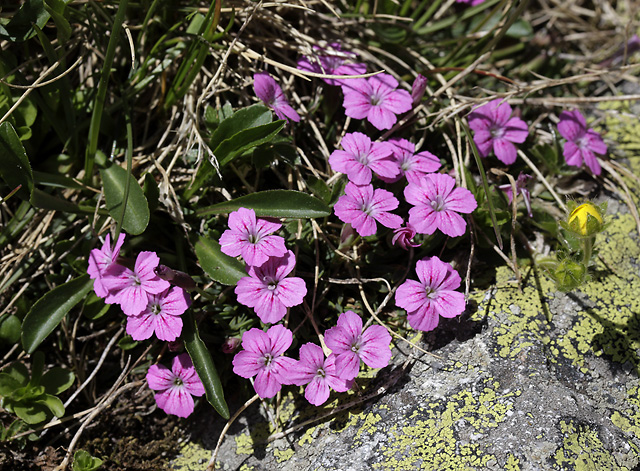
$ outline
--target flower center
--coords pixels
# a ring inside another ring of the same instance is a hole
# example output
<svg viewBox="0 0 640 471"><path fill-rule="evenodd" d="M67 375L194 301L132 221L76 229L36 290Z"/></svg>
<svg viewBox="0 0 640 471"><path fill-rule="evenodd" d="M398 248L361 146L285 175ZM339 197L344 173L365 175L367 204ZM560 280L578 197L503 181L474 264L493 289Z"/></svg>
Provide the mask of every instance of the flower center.
<svg viewBox="0 0 640 471"><path fill-rule="evenodd" d="M353 343L351 347L351 351L352 351L357 354L358 354L360 349L362 345L361 346L362 341L360 335Z"/></svg>
<svg viewBox="0 0 640 471"><path fill-rule="evenodd" d="M445 209L445 202L442 197L441 195L436 195L434 199L430 202L430 204L433 210L437 212L441 211Z"/></svg>
<svg viewBox="0 0 640 471"><path fill-rule="evenodd" d="M356 157L358 162L362 163L361 164L366 166L368 163L368 158L369 154L367 153L359 153Z"/></svg>
<svg viewBox="0 0 640 471"><path fill-rule="evenodd" d="M160 305L157 303L152 303L150 306L150 310L153 314L157 315L161 313L162 310Z"/></svg>
<svg viewBox="0 0 640 471"><path fill-rule="evenodd" d="M251 233L248 236L248 242L252 244L255 244L259 242L260 240L260 239L259 235Z"/></svg>
<svg viewBox="0 0 640 471"><path fill-rule="evenodd" d="M426 297L431 300L435 298L436 298L437 293L436 290L435 290L430 287L426 287L425 289Z"/></svg>
<svg viewBox="0 0 640 471"><path fill-rule="evenodd" d="M266 368L269 368L273 360L273 356L271 354L267 353L263 356L264 362Z"/></svg>
<svg viewBox="0 0 640 471"><path fill-rule="evenodd" d="M372 106L376 106L382 103L382 97L376 94L372 94L370 97L370 102Z"/></svg>
<svg viewBox="0 0 640 471"><path fill-rule="evenodd" d="M326 373L323 368L318 368L316 375L316 377L326 378Z"/></svg>
<svg viewBox="0 0 640 471"><path fill-rule="evenodd" d="M181 378L177 377L173 380L174 385L177 386L182 386L183 384L183 382Z"/></svg>
<svg viewBox="0 0 640 471"><path fill-rule="evenodd" d="M278 285L278 280L274 279L274 278L269 276L265 276L263 279L264 284L265 283L268 290L272 291L276 289Z"/></svg>
<svg viewBox="0 0 640 471"><path fill-rule="evenodd" d="M492 138L494 139L498 139L503 137L505 132L505 130L503 127L493 126L490 129L490 133Z"/></svg>
<svg viewBox="0 0 640 471"><path fill-rule="evenodd" d="M587 148L588 147L588 143L586 139L583 137L579 137L575 142L576 146L581 149Z"/></svg>

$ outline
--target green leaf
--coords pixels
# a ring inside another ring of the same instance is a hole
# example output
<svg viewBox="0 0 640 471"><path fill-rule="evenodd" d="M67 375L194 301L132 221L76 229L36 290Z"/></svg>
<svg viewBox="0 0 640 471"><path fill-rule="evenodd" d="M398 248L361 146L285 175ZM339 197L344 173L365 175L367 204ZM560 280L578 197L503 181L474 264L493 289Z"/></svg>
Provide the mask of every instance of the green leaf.
<svg viewBox="0 0 640 471"><path fill-rule="evenodd" d="M19 42L24 41L32 37L36 34L35 26L42 29L49 19L49 15L44 7L43 0L29 0L24 2L3 30L0 30L0 36L4 36L11 41Z"/></svg>
<svg viewBox="0 0 640 471"><path fill-rule="evenodd" d="M29 372L27 368L23 363L19 362L14 362L8 367L3 370L3 374L7 374L13 378L21 384L21 386L25 386L28 382L30 377Z"/></svg>
<svg viewBox="0 0 640 471"><path fill-rule="evenodd" d="M208 401L223 418L229 419L230 415L225 399L221 383L214 363L206 346L199 336L198 329L192 314L188 312L183 315L184 325L183 336L185 347L191 358L197 373L203 383L206 393L206 397Z"/></svg>
<svg viewBox="0 0 640 471"><path fill-rule="evenodd" d="M326 204L331 202L332 191L325 182L325 181L316 177L312 175L306 178L306 182L311 191Z"/></svg>
<svg viewBox="0 0 640 471"><path fill-rule="evenodd" d="M27 353L33 353L43 340L54 330L69 311L84 298L92 288L93 282L87 273L57 287L46 294L35 303L25 317L22 324L22 341L23 347Z"/></svg>
<svg viewBox="0 0 640 471"><path fill-rule="evenodd" d="M0 373L0 396L10 396L13 392L23 386L20 382L13 377L8 374L4 373Z"/></svg>
<svg viewBox="0 0 640 471"><path fill-rule="evenodd" d="M237 133L230 138L225 140L217 147L213 151L217 158L221 167L231 162L234 158L255 147L267 143L273 139L285 125L285 121L279 120L274 122L246 129Z"/></svg>
<svg viewBox="0 0 640 471"><path fill-rule="evenodd" d="M142 190L133 177L130 180L129 194L122 226L127 233L133 235L138 235L144 232L149 222L150 215L147 201ZM127 171L117 165L113 165L108 168L100 170L101 177L102 177L107 208L112 218L117 221L121 216L123 201L127 179Z"/></svg>
<svg viewBox="0 0 640 471"><path fill-rule="evenodd" d="M57 28L57 34L61 42L65 42L71 35L72 30L68 20L65 18L64 13L67 1L59 0L45 0L45 9L51 16Z"/></svg>
<svg viewBox="0 0 640 471"><path fill-rule="evenodd" d="M65 410L64 406L61 400L57 397L46 393L44 399L40 399L34 402L37 404L41 404L49 409L56 417L60 417L64 416Z"/></svg>
<svg viewBox="0 0 640 471"><path fill-rule="evenodd" d="M28 201L33 190L33 176L31 167L24 148L14 128L9 122L6 121L0 125L0 176L12 190L20 185L22 186L15 195Z"/></svg>
<svg viewBox="0 0 640 471"><path fill-rule="evenodd" d="M200 209L195 213L200 216L214 214L227 214L242 207L254 210L257 216L262 217L293 218L309 218L324 217L331 214L330 208L317 198L304 193L292 190L269 190L248 195Z"/></svg>
<svg viewBox="0 0 640 471"><path fill-rule="evenodd" d="M20 338L21 321L17 316L13 315L3 317L0 321L0 343L4 342L8 344L13 344L17 342Z"/></svg>
<svg viewBox="0 0 640 471"><path fill-rule="evenodd" d="M148 203L149 209L151 213L157 208L159 200L159 191L158 184L150 173L146 173L143 186L143 191Z"/></svg>
<svg viewBox="0 0 640 471"><path fill-rule="evenodd" d="M98 469L102 464L103 460L93 456L84 450L77 450L74 455L74 459L72 469L74 471L94 471Z"/></svg>
<svg viewBox="0 0 640 471"><path fill-rule="evenodd" d="M36 171L33 171L33 177L36 183L44 186L48 186L60 188L81 190L85 188L82 185L71 178L60 174L56 174ZM63 154L61 157L65 157Z"/></svg>
<svg viewBox="0 0 640 471"><path fill-rule="evenodd" d="M31 402L26 404L15 404L13 407L13 412L21 419L28 424L32 425L40 423L47 419L49 409L43 404L35 402Z"/></svg>
<svg viewBox="0 0 640 471"><path fill-rule="evenodd" d="M236 285L239 279L247 276L246 270L243 264L235 258L229 256L221 252L219 242L200 236L195 246L195 251L199 262L204 271L214 280L222 284L232 286Z"/></svg>
<svg viewBox="0 0 640 471"><path fill-rule="evenodd" d="M42 376L40 383L45 389L46 393L53 395L57 395L63 392L73 385L75 378L74 374L70 371L60 367L54 367Z"/></svg>

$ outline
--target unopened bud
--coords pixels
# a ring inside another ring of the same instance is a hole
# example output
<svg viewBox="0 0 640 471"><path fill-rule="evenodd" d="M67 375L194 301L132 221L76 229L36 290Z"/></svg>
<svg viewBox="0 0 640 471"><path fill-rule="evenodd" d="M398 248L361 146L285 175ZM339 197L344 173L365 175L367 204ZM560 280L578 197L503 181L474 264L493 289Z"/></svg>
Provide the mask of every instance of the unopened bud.
<svg viewBox="0 0 640 471"><path fill-rule="evenodd" d="M586 267L583 264L570 259L566 259L559 263L554 273L558 288L562 291L571 291L581 286L586 279L587 271Z"/></svg>
<svg viewBox="0 0 640 471"><path fill-rule="evenodd" d="M234 353L239 349L241 342L240 338L235 338L231 337L226 339L222 346L222 351L226 354L230 354Z"/></svg>
<svg viewBox="0 0 640 471"><path fill-rule="evenodd" d="M602 230L604 223L601 209L589 202L580 205L571 211L568 220L569 228L578 235L584 237L588 237L596 234Z"/></svg>

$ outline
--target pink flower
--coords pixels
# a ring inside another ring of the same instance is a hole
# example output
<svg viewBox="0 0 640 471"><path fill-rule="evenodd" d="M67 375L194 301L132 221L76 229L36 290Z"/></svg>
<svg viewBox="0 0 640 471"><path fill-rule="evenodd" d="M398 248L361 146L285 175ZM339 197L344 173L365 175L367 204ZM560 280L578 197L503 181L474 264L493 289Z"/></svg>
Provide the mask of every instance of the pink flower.
<svg viewBox="0 0 640 471"><path fill-rule="evenodd" d="M416 272L420 281L410 280L405 281L398 289L395 295L396 305L407 310L409 323L412 328L423 331L431 331L437 327L439 320L439 316L450 318L460 315L465 309L465 302L463 294L454 290L460 286L461 279L458 273L447 263L443 262L436 256L418 261L416 265Z"/></svg>
<svg viewBox="0 0 640 471"><path fill-rule="evenodd" d="M155 252L144 252L138 254L133 271L126 267L114 263L108 268L103 276L103 284L109 292L105 299L106 304L118 303L124 313L128 316L138 315L144 311L148 304L148 296L161 293L170 287L170 283L161 279L156 275L154 269L159 265L159 258Z"/></svg>
<svg viewBox="0 0 640 471"><path fill-rule="evenodd" d="M528 217L533 217L532 212L530 200L530 193L526 186L528 180L532 178L532 176L521 172L520 173L516 181L516 193L522 194L524 202L528 212ZM502 185L501 184L498 188L502 190L506 193L509 203L511 204L513 197L513 191L512 187L510 183Z"/></svg>
<svg viewBox="0 0 640 471"><path fill-rule="evenodd" d="M298 60L298 68L312 72L330 75L360 75L366 73L366 64L362 63L348 63L346 62L358 56L354 53L343 51L339 43L331 43L326 49L318 46L313 47L319 54L311 59L304 57ZM337 79L331 79L323 78L322 80L330 85L340 85L343 80Z"/></svg>
<svg viewBox="0 0 640 471"><path fill-rule="evenodd" d="M353 384L353 380L348 380L342 379L338 376L336 366L336 357L333 353L327 358L325 358L322 348L312 343L307 343L300 348L300 360L295 363L289 371L290 376L292 383L299 386L306 385L305 392L305 396L310 403L316 406L319 406L326 402L330 394L330 388L338 392L344 392L349 390Z"/></svg>
<svg viewBox="0 0 640 471"><path fill-rule="evenodd" d="M454 188L455 180L450 176L443 174L429 174L422 178L419 184L409 183L404 192L406 201L415 206L409 210L409 222L419 234L433 234L437 228L445 234L454 237L462 235L466 232L466 221L457 213L472 213L478 205L469 190L462 188Z"/></svg>
<svg viewBox="0 0 640 471"><path fill-rule="evenodd" d="M148 304L141 314L134 316L128 316L127 321L126 332L136 341L149 339L155 332L157 339L173 342L181 334L183 323L180 317L188 308L191 304L191 300L188 294L184 289L177 287L173 287L170 290L166 290L161 293L148 296Z"/></svg>
<svg viewBox="0 0 640 471"><path fill-rule="evenodd" d="M602 138L597 132L587 127L584 116L577 110L565 111L560 114L560 121L558 124L558 131L567 141L564 145L563 154L568 165L575 166L581 166L583 161L592 172L596 175L601 174L601 167L597 159L595 154L606 154L607 147Z"/></svg>
<svg viewBox="0 0 640 471"><path fill-rule="evenodd" d="M364 134L357 132L346 134L340 143L344 150L335 150L328 159L333 171L345 173L351 182L357 185L366 185L370 183L372 178L372 171L381 177L392 178L396 177L399 171L391 155L394 148L389 143L372 142L370 138Z"/></svg>
<svg viewBox="0 0 640 471"><path fill-rule="evenodd" d="M394 230L394 235L392 238L392 244L397 244L405 250L408 250L408 247L418 247L422 244L417 244L411 241L415 237L416 233L415 229L411 225L407 223L406 227L401 227Z"/></svg>
<svg viewBox="0 0 640 471"><path fill-rule="evenodd" d="M298 114L289 104L281 88L269 74L265 73L254 74L254 90L257 97L265 103L265 105L272 109L279 119L287 120L290 119L295 122L299 122L300 118Z"/></svg>
<svg viewBox="0 0 640 471"><path fill-rule="evenodd" d="M435 171L439 169L441 165L439 159L434 155L427 151L416 153L414 144L405 139L399 139L395 138L388 141L393 147L393 155L399 174L395 179L388 179L381 176L381 180L391 183L405 176L409 183L419 183L420 179L427 174Z"/></svg>
<svg viewBox="0 0 640 471"><path fill-rule="evenodd" d="M287 252L283 238L279 236L268 235L281 228L282 224L262 219L256 219L255 212L251 209L241 208L231 213L228 221L230 229L225 231L220 238L221 252L233 257L242 256L247 264L251 266L260 266L273 256L278 257L284 256Z"/></svg>
<svg viewBox="0 0 640 471"><path fill-rule="evenodd" d="M97 296L104 299L108 294L108 290L103 284L102 278L107 269L111 264L115 263L122 245L124 242L125 234L121 233L112 251L111 247L110 234L107 233L102 249L91 249L89 257L89 262L87 271L90 276L90 279L94 279L94 290Z"/></svg>
<svg viewBox="0 0 640 471"><path fill-rule="evenodd" d="M249 378L255 376L254 387L257 394L262 398L269 398L275 396L280 390L282 384L292 384L289 372L296 360L283 356L284 352L290 347L293 339L292 331L280 325L273 325L266 333L256 328L251 329L243 334L242 343L244 350L236 354L233 360L233 372L242 377Z"/></svg>
<svg viewBox="0 0 640 471"><path fill-rule="evenodd" d="M475 131L474 141L481 156L486 157L492 150L500 161L508 165L515 162L517 155L517 151L514 143L521 143L525 141L528 135L528 128L525 122L519 118L511 116L512 109L509 104L497 98L473 110L468 116L469 127Z"/></svg>
<svg viewBox="0 0 640 471"><path fill-rule="evenodd" d="M344 223L350 223L360 236L364 237L377 233L376 221L389 228L396 228L402 226L402 217L388 212L398 208L399 202L391 192L381 189L374 189L372 185L358 186L350 182L345 186L345 195L341 196L334 206L335 213Z"/></svg>
<svg viewBox="0 0 640 471"><path fill-rule="evenodd" d="M194 411L194 401L192 396L201 396L205 394L205 389L194 368L188 353L183 353L173 359L171 370L162 365L152 365L149 369L146 376L149 387L154 390L159 391L155 396L156 403L164 412L184 418L189 416Z"/></svg>
<svg viewBox="0 0 640 471"><path fill-rule="evenodd" d="M358 375L360 360L372 368L383 368L387 366L391 357L389 346L392 338L384 327L377 325L370 326L363 332L362 318L352 311L347 311L340 315L336 326L329 329L325 332L325 340L326 344L336 356L336 368L338 376L342 379L347 380L353 379Z"/></svg>
<svg viewBox="0 0 640 471"><path fill-rule="evenodd" d="M281 320L286 314L287 308L301 304L307 291L304 281L297 277L285 278L294 268L296 261L292 251L288 251L283 257L272 257L260 267L249 266L248 270L249 276L242 278L238 281L235 291L238 301L242 304L253 308L263 323L275 323Z"/></svg>
<svg viewBox="0 0 640 471"><path fill-rule="evenodd" d="M371 124L379 130L391 128L397 121L396 115L409 111L412 107L412 97L406 90L397 90L398 84L397 80L388 74L378 74L367 79L361 78L341 81L344 98L343 105L347 116L357 119L367 118Z"/></svg>

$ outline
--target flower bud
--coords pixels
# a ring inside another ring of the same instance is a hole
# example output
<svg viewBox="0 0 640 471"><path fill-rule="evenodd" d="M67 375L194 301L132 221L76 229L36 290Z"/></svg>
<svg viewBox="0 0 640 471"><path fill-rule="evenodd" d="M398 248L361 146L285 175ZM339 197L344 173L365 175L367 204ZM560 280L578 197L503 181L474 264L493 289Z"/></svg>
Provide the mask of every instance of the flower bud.
<svg viewBox="0 0 640 471"><path fill-rule="evenodd" d="M604 223L602 213L602 209L589 202L580 205L571 211L568 219L568 223L570 230L580 236L585 237L593 236L599 232L602 231Z"/></svg>
<svg viewBox="0 0 640 471"><path fill-rule="evenodd" d="M583 282L586 281L587 269L583 264L570 259L567 259L560 262L553 273L555 279L559 290L564 291L570 291L575 289L582 285Z"/></svg>
<svg viewBox="0 0 640 471"><path fill-rule="evenodd" d="M223 353L227 354L231 354L236 352L240 346L241 342L241 339L232 337L226 339L222 346L222 349Z"/></svg>

